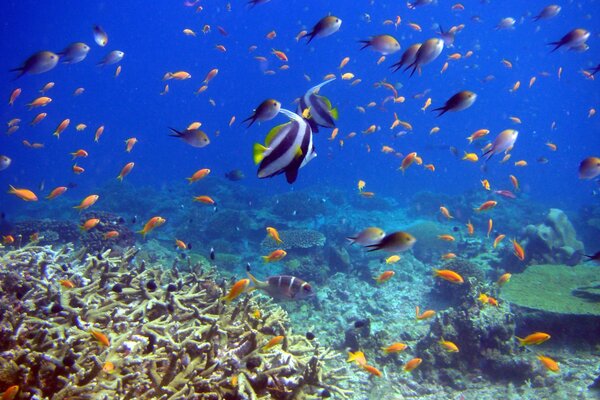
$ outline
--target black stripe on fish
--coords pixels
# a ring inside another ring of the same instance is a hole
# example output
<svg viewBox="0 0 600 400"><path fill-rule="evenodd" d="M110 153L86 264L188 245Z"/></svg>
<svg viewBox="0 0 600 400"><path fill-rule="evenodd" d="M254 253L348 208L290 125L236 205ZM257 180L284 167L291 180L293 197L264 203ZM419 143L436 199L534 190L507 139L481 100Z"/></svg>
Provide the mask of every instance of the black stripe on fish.
<svg viewBox="0 0 600 400"><path fill-rule="evenodd" d="M309 96L310 112L309 110L311 116L319 126L322 126L328 128L335 128L335 122L331 114L331 111L326 103L321 96L317 95L313 93Z"/></svg>
<svg viewBox="0 0 600 400"><path fill-rule="evenodd" d="M291 184L295 182L297 178L299 168L303 166L305 159L310 156L309 151L312 152L312 149L309 149L311 138L311 133L310 128L308 124L304 124L304 133L300 147L301 152L300 156L295 155L295 156L291 164L285 170L287 182Z"/></svg>
<svg viewBox="0 0 600 400"><path fill-rule="evenodd" d="M293 120L290 125L282 128L282 131L278 133L277 138L282 137L277 144L275 139L270 145L276 146L271 151L261 162L259 166L259 172L265 170L274 164L281 164L275 171L265 176L262 176L263 178L275 176L284 172L287 167L293 162L296 152L288 154L289 150L295 145L299 132L299 123Z"/></svg>

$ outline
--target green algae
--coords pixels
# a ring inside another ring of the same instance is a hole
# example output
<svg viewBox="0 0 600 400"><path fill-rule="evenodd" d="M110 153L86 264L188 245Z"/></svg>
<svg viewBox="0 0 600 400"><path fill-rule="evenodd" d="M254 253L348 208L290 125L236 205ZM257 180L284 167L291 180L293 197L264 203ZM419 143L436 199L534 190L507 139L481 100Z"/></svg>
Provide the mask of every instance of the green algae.
<svg viewBox="0 0 600 400"><path fill-rule="evenodd" d="M573 294L576 290L600 284L598 269L585 265L579 265L572 267L561 265L531 265L522 273L513 275L508 283L502 289L501 298L514 304L522 307L559 314L600 316L600 302L587 299L583 297L578 297Z"/></svg>

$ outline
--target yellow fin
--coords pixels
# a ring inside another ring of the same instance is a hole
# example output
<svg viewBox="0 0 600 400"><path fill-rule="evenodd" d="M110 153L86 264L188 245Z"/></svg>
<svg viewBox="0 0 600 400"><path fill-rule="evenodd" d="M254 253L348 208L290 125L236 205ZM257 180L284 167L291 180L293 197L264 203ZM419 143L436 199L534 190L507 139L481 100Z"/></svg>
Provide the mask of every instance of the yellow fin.
<svg viewBox="0 0 600 400"><path fill-rule="evenodd" d="M330 112L331 112L331 116L336 120L337 120L339 116L338 111L338 109L336 108L332 108Z"/></svg>
<svg viewBox="0 0 600 400"><path fill-rule="evenodd" d="M276 126L270 130L265 139L265 146L269 146L272 141L274 138L285 125L289 124L290 123L285 123L287 124L284 124Z"/></svg>
<svg viewBox="0 0 600 400"><path fill-rule="evenodd" d="M264 158L264 153L267 149L266 147L258 143L255 143L253 147L253 159L255 164L259 164Z"/></svg>
<svg viewBox="0 0 600 400"><path fill-rule="evenodd" d="M329 110L333 109L332 108L332 105L330 100L326 97L324 96L320 96L320 97L326 105Z"/></svg>
<svg viewBox="0 0 600 400"><path fill-rule="evenodd" d="M302 147L298 146L296 151L295 153L295 157L300 158L298 157L302 157L303 153L301 148Z"/></svg>

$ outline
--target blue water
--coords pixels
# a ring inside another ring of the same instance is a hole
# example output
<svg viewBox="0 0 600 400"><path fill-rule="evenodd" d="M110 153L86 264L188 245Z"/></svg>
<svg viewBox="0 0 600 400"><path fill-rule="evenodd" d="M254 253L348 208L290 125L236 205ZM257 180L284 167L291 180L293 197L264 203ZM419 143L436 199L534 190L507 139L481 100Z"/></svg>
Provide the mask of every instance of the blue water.
<svg viewBox="0 0 600 400"><path fill-rule="evenodd" d="M465 11L453 12L447 2L412 10L396 1L347 2L275 0L248 10L243 1L233 1L229 12L225 2L205 1L201 13L179 1L67 2L3 1L2 6L0 78L5 99L17 86L24 90L14 107L1 104L2 119L22 118L21 127L13 136L0 135L0 152L14 159L10 168L0 173L0 209L26 216L28 205L4 192L10 184L35 190L45 181L44 196L54 187L74 182L78 186L66 193L74 203L116 177L125 162L137 163L127 182L163 189L180 184L197 169L208 167L216 177L239 167L248 177L241 183L273 194L330 184L354 195L358 178L367 181L367 190L409 202L413 193L428 190L455 194L481 189L479 179L488 178L494 189L510 189L509 174L516 174L530 200L567 208L597 202L595 181L579 181L576 170L581 159L600 153L599 116L587 118L589 108L600 106L598 82L586 79L579 71L595 66L600 59L596 28L600 9L597 1L561 2L562 12L551 20L534 22L530 19L547 3L513 1L465 2ZM279 99L285 108L296 109L292 101L329 73L337 73L340 61L347 56L352 59L343 71L354 73L363 83L353 87L341 78L321 90L341 112L338 125L344 145L326 139L331 131L323 129L314 136L318 157L301 170L297 183L290 187L282 176L258 181L251 154L252 143L262 141L270 128L286 120L282 117L247 129L240 124L264 98ZM456 158L444 147L455 146L461 154L468 148L466 137L479 128L490 129L490 140L503 129L514 128L521 132L510 161L503 165L492 159L485 174L480 169L482 163L472 164ZM437 23L448 29L463 22L465 29L456 35L455 48L445 49L439 59L424 67L421 76L390 72L389 67L410 44L436 36ZM45 74L24 76L14 82L9 69L19 66L31 53L41 50L59 51L73 41L83 41L92 47L87 59L75 65L60 65ZM307 29L330 12L344 20L340 31L330 37L314 40L310 45L294 40L299 31ZM403 49L378 65L379 53L361 49L358 41L383 32L398 38ZM559 51L551 53L548 44L578 26L592 31L587 52ZM193 121L201 121L212 143L199 150L167 136L169 125L182 130ZM446 99L464 88L479 94L471 109L438 117L429 110L441 106ZM379 152L383 144L405 154L414 150L437 169L433 173L413 165L404 176L397 169L402 159ZM375 100L379 105L390 92L372 85L384 79L396 85L407 102L370 108L363 115L355 109ZM24 104L37 97L39 88L51 80L57 85L47 93L54 101L46 107L28 111ZM115 65L101 68L95 64L111 50L125 51L120 77L114 78ZM413 125L415 131L396 139L390 129L394 112ZM187 70L193 78L185 81L168 81L171 92L161 97L164 73ZM69 153L83 147L91 156L77 162L87 170L78 177L71 172L72 161ZM95 44L92 37L92 26L99 23L107 32L110 40L104 49ZM445 74L439 74L448 54L473 50L473 57L452 62ZM194 95L209 69L220 69L205 93ZM278 70L282 63L269 53L272 48L284 51L289 57L289 71ZM511 16L518 20L514 30L494 30L500 18ZM71 118L71 124L58 141L51 133L64 118ZM139 141L132 153L125 153L124 139L135 136ZM34 128L27 125L38 112L48 112L48 117ZM34 150L22 146L22 139L46 144L44 149ZM103 123L106 129L99 143L92 142L95 129ZM398 15L403 19L398 29L382 23ZM368 136L359 133L375 123L382 129ZM530 166L518 169L512 163L523 158ZM434 101L425 113L420 110L428 96ZM266 67L253 59L260 54L269 60ZM555 154L544 145L548 140L558 145ZM85 93L77 98L71 94L78 87L85 87ZM518 116L524 123L515 126L507 117ZM184 36L183 28L193 29L198 37ZM421 25L422 33L408 27L409 21ZM508 90L520 79L521 88L513 94ZM275 29L277 37L268 41L264 35ZM74 129L79 122L89 127L81 133ZM550 159L546 165L535 162L541 155ZM436 125L442 130L431 137L428 131ZM506 69L500 60L511 60L513 69ZM413 95L430 90L424 98L414 100ZM208 35L201 32L205 23L213 28ZM496 79L484 84L480 80L492 74ZM533 75L538 80L530 90L527 85ZM226 54L214 49L220 43L227 48ZM234 114L238 121L230 128L227 123ZM220 35L216 26L224 27L229 36ZM273 76L264 75L265 68L277 71ZM344 139L352 130L358 133L354 138ZM247 52L250 45L258 45L256 52ZM559 67L563 68L561 80L556 77ZM554 120L557 130L549 129Z"/></svg>

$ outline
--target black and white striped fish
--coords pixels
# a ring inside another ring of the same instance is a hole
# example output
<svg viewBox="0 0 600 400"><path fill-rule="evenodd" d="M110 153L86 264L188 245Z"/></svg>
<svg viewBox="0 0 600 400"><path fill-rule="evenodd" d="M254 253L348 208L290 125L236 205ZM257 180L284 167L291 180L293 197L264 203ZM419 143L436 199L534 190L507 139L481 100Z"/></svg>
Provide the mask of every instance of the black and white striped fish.
<svg viewBox="0 0 600 400"><path fill-rule="evenodd" d="M273 298L287 300L300 300L312 297L316 294L315 293L311 285L302 279L288 275L277 275L268 277L266 281L260 281L248 272L248 275L254 286L249 290L261 290L268 294Z"/></svg>
<svg viewBox="0 0 600 400"><path fill-rule="evenodd" d="M300 99L298 107L298 113L303 116L306 111L309 115L306 119L314 132L318 132L318 127L333 128L335 127L335 121L338 117L338 113L337 108L333 108L330 100L326 97L318 95L319 90L325 85L336 79L332 78L317 85L309 89Z"/></svg>
<svg viewBox="0 0 600 400"><path fill-rule="evenodd" d="M316 156L316 154L313 144L312 130L308 123L300 116L286 109L281 109L280 112L292 119L290 122L277 126L270 131L265 140L264 146L258 143L254 144L253 154L255 163L260 165L257 172L258 178L266 178L285 173L288 184L296 181L299 169L305 165Z"/></svg>

